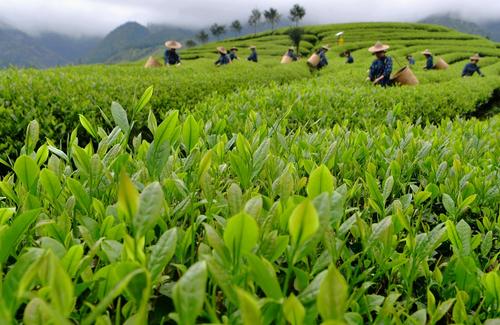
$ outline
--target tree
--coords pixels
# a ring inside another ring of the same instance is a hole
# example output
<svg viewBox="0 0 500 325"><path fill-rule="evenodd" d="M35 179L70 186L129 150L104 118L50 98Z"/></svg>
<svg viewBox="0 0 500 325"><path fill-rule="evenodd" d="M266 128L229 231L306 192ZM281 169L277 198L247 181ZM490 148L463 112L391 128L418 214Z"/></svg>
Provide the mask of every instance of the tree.
<svg viewBox="0 0 500 325"><path fill-rule="evenodd" d="M300 55L300 43L302 39L302 37L304 33L304 29L297 27L293 28L290 28L287 32L288 35L293 45L296 49L297 53L297 55Z"/></svg>
<svg viewBox="0 0 500 325"><path fill-rule="evenodd" d="M289 19L297 25L295 26L298 26L300 21L303 19L306 14L306 9L298 4L295 4L290 10L290 12Z"/></svg>
<svg viewBox="0 0 500 325"><path fill-rule="evenodd" d="M202 43L206 43L208 40L209 39L209 35L204 31L206 30L201 30L196 36L197 39Z"/></svg>
<svg viewBox="0 0 500 325"><path fill-rule="evenodd" d="M235 32L236 36L240 35L242 30L242 26L240 21L238 20L236 20L231 23L231 29Z"/></svg>
<svg viewBox="0 0 500 325"><path fill-rule="evenodd" d="M279 22L281 18L281 16L278 11L278 10L274 8L270 8L269 10L265 10L264 13L265 20L271 25L271 28L273 32L275 27Z"/></svg>
<svg viewBox="0 0 500 325"><path fill-rule="evenodd" d="M253 9L250 16L248 20L248 24L253 27L254 27L254 34L257 34L257 28L261 20L262 15L260 11L257 9Z"/></svg>
<svg viewBox="0 0 500 325"><path fill-rule="evenodd" d="M221 37L221 36L225 34L226 33L226 29L225 25L220 25L216 23L215 23L210 27L210 31L214 37L215 36L219 41Z"/></svg>
<svg viewBox="0 0 500 325"><path fill-rule="evenodd" d="M186 47L189 48L194 47L198 44L195 41L190 39L191 40L187 40L186 43Z"/></svg>

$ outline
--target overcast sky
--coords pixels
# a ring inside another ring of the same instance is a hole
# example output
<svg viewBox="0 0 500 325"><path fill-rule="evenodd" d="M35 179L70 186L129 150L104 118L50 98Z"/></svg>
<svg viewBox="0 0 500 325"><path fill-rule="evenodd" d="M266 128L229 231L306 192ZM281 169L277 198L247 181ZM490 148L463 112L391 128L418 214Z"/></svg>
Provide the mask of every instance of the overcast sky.
<svg viewBox="0 0 500 325"><path fill-rule="evenodd" d="M277 8L286 15L293 4L298 2L306 8L307 14L305 22L316 23L350 22L355 21L414 21L434 13L455 12L476 21L481 20L500 19L500 0L389 0L266 0L106 0L0 0L0 20L32 34L42 31L55 31L67 34L80 35L103 35L126 21L136 21L140 23L167 23L180 26L201 28L215 22L226 23L236 19L246 22L249 13L252 8L266 9L271 6Z"/></svg>

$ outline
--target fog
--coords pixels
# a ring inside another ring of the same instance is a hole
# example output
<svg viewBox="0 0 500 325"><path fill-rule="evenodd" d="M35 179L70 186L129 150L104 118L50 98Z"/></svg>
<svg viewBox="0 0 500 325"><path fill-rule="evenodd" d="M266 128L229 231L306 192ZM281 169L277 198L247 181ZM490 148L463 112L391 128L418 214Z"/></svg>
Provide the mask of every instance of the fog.
<svg viewBox="0 0 500 325"><path fill-rule="evenodd" d="M250 1L244 0L185 0L179 1L165 0L0 0L0 21L32 34L49 31L78 36L85 35L103 35L126 21L136 21L143 24L154 23L168 24L183 27L202 28L215 22L227 23L237 18L246 23L250 10L257 7L262 10L272 7L277 8L285 18L291 5L298 2L306 8L307 13L304 23L324 23L366 21L415 21L431 14L452 12L466 19L478 22L500 18L500 0L478 0L474 1L454 0L377 0L347 0L343 1L331 0L254 0Z"/></svg>

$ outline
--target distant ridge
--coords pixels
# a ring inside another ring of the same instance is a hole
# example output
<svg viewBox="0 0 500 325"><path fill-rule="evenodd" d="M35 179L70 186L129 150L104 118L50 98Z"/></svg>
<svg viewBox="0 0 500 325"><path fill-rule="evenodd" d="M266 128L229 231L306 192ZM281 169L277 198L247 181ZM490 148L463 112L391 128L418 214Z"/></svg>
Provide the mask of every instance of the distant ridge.
<svg viewBox="0 0 500 325"><path fill-rule="evenodd" d="M461 32L472 34L475 34L490 38L493 40L500 41L500 21L495 22L495 21L490 22L478 23L473 22L466 20L462 18L457 14L449 13L443 14L437 14L429 16L419 21L420 23L424 23L440 25L455 29Z"/></svg>

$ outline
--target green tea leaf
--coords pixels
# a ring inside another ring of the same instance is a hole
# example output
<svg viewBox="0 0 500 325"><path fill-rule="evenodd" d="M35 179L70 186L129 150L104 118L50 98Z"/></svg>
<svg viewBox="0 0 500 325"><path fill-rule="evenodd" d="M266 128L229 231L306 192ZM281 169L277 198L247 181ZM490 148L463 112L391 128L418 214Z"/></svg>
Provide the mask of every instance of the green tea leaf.
<svg viewBox="0 0 500 325"><path fill-rule="evenodd" d="M307 191L308 195L311 199L325 192L332 193L334 188L334 178L327 167L324 164L314 169L310 175L309 180L307 187Z"/></svg>
<svg viewBox="0 0 500 325"><path fill-rule="evenodd" d="M32 223L35 222L41 210L30 210L19 215L14 218L14 220L10 226L0 232L0 265L4 264L9 256L14 253L14 251L17 246L22 240L25 233L29 231Z"/></svg>
<svg viewBox="0 0 500 325"><path fill-rule="evenodd" d="M316 210L314 206L310 200L306 199L295 208L292 213L289 220L288 227L292 242L295 247L299 246L312 236L318 230L319 226L319 218Z"/></svg>
<svg viewBox="0 0 500 325"><path fill-rule="evenodd" d="M117 206L118 210L125 216L125 220L132 221L137 212L139 203L139 194L133 183L125 172L120 173L120 178L118 190L118 202Z"/></svg>
<svg viewBox="0 0 500 325"><path fill-rule="evenodd" d="M225 245L227 246L236 261L242 254L250 252L257 243L259 234L259 229L257 223L254 218L243 212L242 212L228 220L223 237Z"/></svg>
<svg viewBox="0 0 500 325"><path fill-rule="evenodd" d="M17 176L21 182L26 188L29 192L33 187L38 177L40 171L38 166L34 160L30 157L25 155L21 155L16 161L14 165L14 170Z"/></svg>
<svg viewBox="0 0 500 325"><path fill-rule="evenodd" d="M243 321L243 325L261 325L262 323L260 309L257 302L253 296L245 291L241 289L237 288L237 292L241 317Z"/></svg>
<svg viewBox="0 0 500 325"><path fill-rule="evenodd" d="M199 316L202 311L204 302L207 278L207 267L205 262L197 262L191 266L175 285L173 291L173 298L176 311L179 318L179 323L184 325L194 325L198 316Z"/></svg>
<svg viewBox="0 0 500 325"><path fill-rule="evenodd" d="M111 112L115 123L123 132L127 134L130 130L130 127L126 112L120 104L116 102L112 102L111 108Z"/></svg>
<svg viewBox="0 0 500 325"><path fill-rule="evenodd" d="M138 207L133 220L134 227L137 237L144 236L147 232L155 226L161 215L161 212L163 208L164 196L161 186L158 182L153 182L146 187L139 196ZM134 208L131 207L130 213L133 213ZM134 197L131 197L130 200L134 200Z"/></svg>
<svg viewBox="0 0 500 325"><path fill-rule="evenodd" d="M194 148L199 140L200 134L200 130L197 122L193 116L191 115L190 114L184 123L182 129L183 143L185 146L188 153L190 153Z"/></svg>
<svg viewBox="0 0 500 325"><path fill-rule="evenodd" d="M321 284L317 300L317 305L319 312L324 320L342 320L347 309L348 293L348 284L342 275L332 263L329 268L327 275Z"/></svg>
<svg viewBox="0 0 500 325"><path fill-rule="evenodd" d="M172 228L166 232L159 238L157 243L152 247L152 251L150 256L148 260L148 268L151 274L151 280L154 285L157 281L161 274L172 258L175 252L177 241L177 228Z"/></svg>
<svg viewBox="0 0 500 325"><path fill-rule="evenodd" d="M292 325L300 325L304 324L305 314L305 309L304 307L293 293L284 301L283 306L283 312L287 321Z"/></svg>

